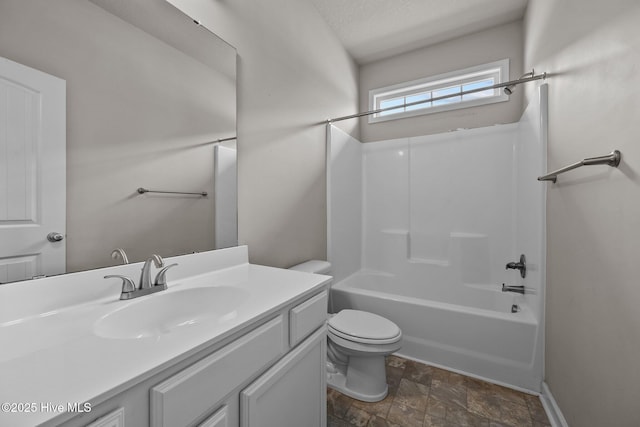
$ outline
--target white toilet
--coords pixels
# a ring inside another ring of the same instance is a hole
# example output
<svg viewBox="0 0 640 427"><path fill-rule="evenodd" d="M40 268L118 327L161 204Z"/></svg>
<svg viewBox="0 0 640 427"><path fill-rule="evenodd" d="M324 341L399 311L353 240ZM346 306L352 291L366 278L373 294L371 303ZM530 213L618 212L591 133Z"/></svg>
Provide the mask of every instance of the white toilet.
<svg viewBox="0 0 640 427"><path fill-rule="evenodd" d="M357 310L345 309L334 315L330 315L328 326L328 333L327 382L329 386L353 398L368 402L380 401L386 397L388 390L386 380L385 361L384 357L399 350L401 346L402 332L396 324L381 316L368 312ZM322 274L330 274L331 264L325 261L311 260L290 268L294 270Z"/></svg>

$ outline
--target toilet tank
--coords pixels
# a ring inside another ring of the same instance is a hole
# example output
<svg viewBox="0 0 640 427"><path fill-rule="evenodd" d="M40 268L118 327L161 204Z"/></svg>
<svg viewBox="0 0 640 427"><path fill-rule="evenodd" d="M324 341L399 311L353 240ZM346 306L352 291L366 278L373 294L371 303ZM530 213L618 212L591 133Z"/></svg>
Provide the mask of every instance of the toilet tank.
<svg viewBox="0 0 640 427"><path fill-rule="evenodd" d="M331 270L331 265L328 261L316 260L311 260L295 265L288 269L310 273L319 274L330 274Z"/></svg>

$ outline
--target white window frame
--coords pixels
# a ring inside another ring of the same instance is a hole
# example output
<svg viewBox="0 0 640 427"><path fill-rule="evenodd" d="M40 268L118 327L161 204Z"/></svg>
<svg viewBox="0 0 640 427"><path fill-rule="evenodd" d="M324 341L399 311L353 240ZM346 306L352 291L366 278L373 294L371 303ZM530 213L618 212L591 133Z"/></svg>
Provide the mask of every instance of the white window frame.
<svg viewBox="0 0 640 427"><path fill-rule="evenodd" d="M501 60L450 72L402 83L375 89L369 91L369 110L379 109L380 101L431 91L441 90L453 86L458 86L491 77L496 78L495 84L503 83L509 80L509 58ZM447 104L416 109L409 111L401 111L397 113L373 114L369 116L368 123L374 123L428 114L508 101L509 97L500 89L494 89L494 95L470 100L463 100Z"/></svg>

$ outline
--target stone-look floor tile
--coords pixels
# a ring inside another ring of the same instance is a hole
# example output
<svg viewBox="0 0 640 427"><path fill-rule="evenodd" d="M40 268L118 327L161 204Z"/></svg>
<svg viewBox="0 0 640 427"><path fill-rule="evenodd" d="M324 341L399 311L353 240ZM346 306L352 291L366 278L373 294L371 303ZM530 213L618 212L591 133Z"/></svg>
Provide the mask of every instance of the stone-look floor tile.
<svg viewBox="0 0 640 427"><path fill-rule="evenodd" d="M353 427L343 420L330 415L327 418L327 427Z"/></svg>
<svg viewBox="0 0 640 427"><path fill-rule="evenodd" d="M365 411L361 409L351 406L347 412L344 418L349 424L359 427L366 427L372 417L372 415Z"/></svg>
<svg viewBox="0 0 640 427"><path fill-rule="evenodd" d="M450 372L448 378L448 383L453 385L457 385L466 386L466 382L465 379L466 377L460 374L452 372Z"/></svg>
<svg viewBox="0 0 640 427"><path fill-rule="evenodd" d="M395 395L390 393L384 399L378 402L365 402L357 400L352 400L352 406L363 410L367 412L372 415L376 416L380 418L386 418L393 402Z"/></svg>
<svg viewBox="0 0 640 427"><path fill-rule="evenodd" d="M446 371L446 370L435 367L430 367L432 372L432 379L440 381L446 383L448 382L450 371Z"/></svg>
<svg viewBox="0 0 640 427"><path fill-rule="evenodd" d="M526 405L525 396L529 396L527 394L519 391L473 378L466 378L465 381L468 389L479 391L485 393L489 393L504 401L515 403L519 405Z"/></svg>
<svg viewBox="0 0 640 427"><path fill-rule="evenodd" d="M444 403L445 405L454 404L466 409L467 405L467 387L463 385L450 384L434 378L432 381L430 389L430 395Z"/></svg>
<svg viewBox="0 0 640 427"><path fill-rule="evenodd" d="M526 394L525 398L529 411L532 420L537 421L541 423L545 423L550 424L545 410L538 396L535 396Z"/></svg>
<svg viewBox="0 0 640 427"><path fill-rule="evenodd" d="M390 395L391 394L395 394L399 386L401 379L403 378L404 368L393 367L388 365L386 368L386 377Z"/></svg>
<svg viewBox="0 0 640 427"><path fill-rule="evenodd" d="M327 387L327 414L335 416L339 418L343 418L352 404L352 403L356 401L352 399L347 396L342 394L335 390Z"/></svg>
<svg viewBox="0 0 640 427"><path fill-rule="evenodd" d="M402 405L419 411L423 413L426 411L427 401L429 393L429 388L422 384L407 380L408 379L403 378L400 383L398 390L394 398L393 406Z"/></svg>
<svg viewBox="0 0 640 427"><path fill-rule="evenodd" d="M490 392L493 388L493 384L475 378L469 377L465 377L465 383L468 389L479 391Z"/></svg>
<svg viewBox="0 0 640 427"><path fill-rule="evenodd" d="M423 427L444 427L446 426L446 422L444 418L435 417L427 413L424 418Z"/></svg>
<svg viewBox="0 0 640 427"><path fill-rule="evenodd" d="M525 393L524 393L498 385L491 384L491 391L494 395L507 402L511 402L520 405L526 406Z"/></svg>
<svg viewBox="0 0 640 427"><path fill-rule="evenodd" d="M386 357L386 365L392 367L404 369L408 360L395 356L391 355Z"/></svg>
<svg viewBox="0 0 640 427"><path fill-rule="evenodd" d="M436 418L440 418L444 419L446 416L446 405L442 401L438 400L431 396L428 399L426 413L431 416Z"/></svg>
<svg viewBox="0 0 640 427"><path fill-rule="evenodd" d="M367 427L395 427L398 425L389 423L385 418L375 416L371 418Z"/></svg>
<svg viewBox="0 0 640 427"><path fill-rule="evenodd" d="M449 425L459 427L489 427L489 421L487 418L481 417L470 412L461 407L451 407L447 409L446 421L446 425Z"/></svg>
<svg viewBox="0 0 640 427"><path fill-rule="evenodd" d="M406 367L404 371L403 377L411 381L423 384L423 385L430 386L433 375L433 367L412 361L407 361Z"/></svg>
<svg viewBox="0 0 640 427"><path fill-rule="evenodd" d="M526 405L522 405L508 401L503 400L501 404L501 413L498 420L503 423L515 427L532 427L532 420L530 416L529 411Z"/></svg>
<svg viewBox="0 0 640 427"><path fill-rule="evenodd" d="M423 423L425 412L394 402L388 414L387 421L404 427L423 427Z"/></svg>
<svg viewBox="0 0 640 427"><path fill-rule="evenodd" d="M469 411L483 417L491 419L499 419L501 414L501 400L492 394L484 390L480 390L471 388L467 388L467 407Z"/></svg>
<svg viewBox="0 0 640 427"><path fill-rule="evenodd" d="M395 356L391 356L386 359L387 379L389 386L389 395L380 402L367 403L352 399L328 388L327 400L328 427L358 426L363 427L551 427L538 397L434 367L421 364Z"/></svg>

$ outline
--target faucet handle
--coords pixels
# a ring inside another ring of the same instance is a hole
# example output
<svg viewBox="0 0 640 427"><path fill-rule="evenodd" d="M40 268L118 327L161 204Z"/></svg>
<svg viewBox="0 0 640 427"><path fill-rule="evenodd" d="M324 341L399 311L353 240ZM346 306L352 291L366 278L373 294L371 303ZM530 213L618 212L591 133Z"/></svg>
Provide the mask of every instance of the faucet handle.
<svg viewBox="0 0 640 427"><path fill-rule="evenodd" d="M155 279L154 286L165 286L166 288L167 283L166 278L166 274L167 270L178 265L179 264L175 263L167 266L161 269L157 274Z"/></svg>
<svg viewBox="0 0 640 427"><path fill-rule="evenodd" d="M111 258L115 260L116 259L121 258L124 265L125 264L129 264L129 261L126 253L124 249L120 248L117 248L113 250L111 254Z"/></svg>
<svg viewBox="0 0 640 427"><path fill-rule="evenodd" d="M153 260L154 263L157 268L160 268L164 267L164 262L163 258L159 255L155 254L153 254L150 259Z"/></svg>
<svg viewBox="0 0 640 427"><path fill-rule="evenodd" d="M519 261L520 262L510 262L506 264L506 269L516 269L520 271L521 278L525 278L527 270L526 263L526 259L524 254L521 254Z"/></svg>
<svg viewBox="0 0 640 427"><path fill-rule="evenodd" d="M105 279L116 278L120 278L122 281L122 294L125 294L133 292L136 290L136 285L134 281L130 278L122 275L108 275L104 276Z"/></svg>

